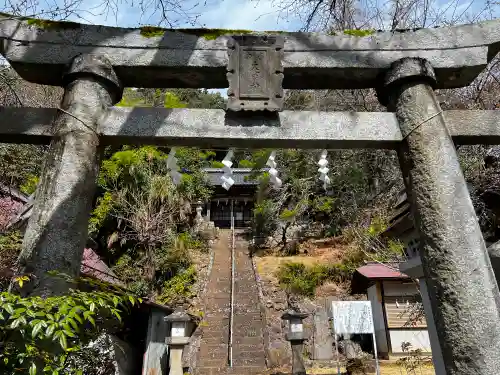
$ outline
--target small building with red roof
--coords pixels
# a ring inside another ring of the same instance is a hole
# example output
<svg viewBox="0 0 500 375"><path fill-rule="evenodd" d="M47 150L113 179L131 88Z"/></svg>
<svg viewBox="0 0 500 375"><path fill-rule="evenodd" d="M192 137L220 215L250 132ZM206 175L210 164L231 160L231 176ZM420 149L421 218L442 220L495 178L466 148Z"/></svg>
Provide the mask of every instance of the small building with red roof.
<svg viewBox="0 0 500 375"><path fill-rule="evenodd" d="M424 353L431 354L431 349L425 316L422 307L418 284L407 275L399 271L399 264L391 264L371 262L359 267L355 272L352 279L351 290L353 294L366 294L371 303L373 316L377 349L380 358L387 359L405 354L403 348L406 343L410 343L412 350L419 349Z"/></svg>

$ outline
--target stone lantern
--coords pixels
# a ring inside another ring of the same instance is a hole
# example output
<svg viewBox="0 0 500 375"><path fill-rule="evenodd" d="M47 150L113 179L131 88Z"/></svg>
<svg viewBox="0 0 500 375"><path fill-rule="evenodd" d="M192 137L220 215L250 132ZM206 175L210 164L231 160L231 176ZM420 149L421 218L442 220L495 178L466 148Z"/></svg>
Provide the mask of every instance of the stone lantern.
<svg viewBox="0 0 500 375"><path fill-rule="evenodd" d="M181 310L179 310L170 315L165 317L165 321L169 324L171 335L166 339L166 343L169 347L170 367L169 375L183 375L182 359L182 355L184 348L189 342L190 337L188 332L191 319L187 313Z"/></svg>
<svg viewBox="0 0 500 375"><path fill-rule="evenodd" d="M203 222L204 220L202 215L203 207L203 202L201 201L197 201L195 211L196 209L196 216L194 222L195 222L195 226L200 226Z"/></svg>
<svg viewBox="0 0 500 375"><path fill-rule="evenodd" d="M293 310L289 310L282 315L282 319L288 321L288 331L285 336L286 340L291 342L292 356L292 375L306 375L306 372L302 356L303 344L307 338L304 332L303 320L308 317L308 313L303 313Z"/></svg>

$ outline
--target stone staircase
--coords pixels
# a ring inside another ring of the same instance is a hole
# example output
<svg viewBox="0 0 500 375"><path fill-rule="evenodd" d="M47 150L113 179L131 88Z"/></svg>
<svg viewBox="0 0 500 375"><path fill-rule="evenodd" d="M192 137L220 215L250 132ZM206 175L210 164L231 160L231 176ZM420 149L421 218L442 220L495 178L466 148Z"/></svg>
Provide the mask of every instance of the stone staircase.
<svg viewBox="0 0 500 375"><path fill-rule="evenodd" d="M241 233L236 233L235 254L235 275L233 337L233 367L228 366L229 341L231 278L231 230L221 231L220 239L214 248L215 253L213 266L206 292L202 339L198 355L196 375L256 375L262 373L266 370L266 364L264 344L264 323L261 316L259 296L249 252L248 242L243 239Z"/></svg>

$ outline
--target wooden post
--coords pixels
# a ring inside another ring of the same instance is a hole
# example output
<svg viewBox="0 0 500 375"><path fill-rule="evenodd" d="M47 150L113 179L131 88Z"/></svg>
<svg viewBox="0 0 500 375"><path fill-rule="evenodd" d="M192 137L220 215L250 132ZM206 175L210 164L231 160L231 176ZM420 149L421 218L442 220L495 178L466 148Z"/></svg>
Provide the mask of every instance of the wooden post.
<svg viewBox="0 0 500 375"><path fill-rule="evenodd" d="M168 335L168 324L165 320L166 316L165 312L159 309L152 308L150 313L148 327L146 346L146 352L144 356L143 367L142 374L147 375L151 374L160 375L167 375L167 370L168 346L165 342Z"/></svg>
<svg viewBox="0 0 500 375"><path fill-rule="evenodd" d="M384 87L379 93L380 102L387 105L389 110L395 112L404 138L400 152L400 161L421 241L420 250L424 275L427 281L430 301L442 351L447 375L498 375L500 344L500 294L487 252L485 244L460 166L454 145L446 126L442 112L433 90L437 81L432 66L425 60L418 58L406 58L392 64L385 78Z"/></svg>
<svg viewBox="0 0 500 375"><path fill-rule="evenodd" d="M37 190L33 209L24 238L22 251L19 258L20 273L33 275L31 284L22 293L35 293L41 295L57 294L66 291L67 284L47 275L46 271L59 271L74 276L78 276L84 248L88 233L88 220L91 208L99 165L98 153L99 139L97 131L99 120L108 107L120 100L122 91L119 81L110 64L105 57L90 55L78 55L71 63L63 79L65 90L58 113L53 124L53 135L44 165L40 183Z"/></svg>

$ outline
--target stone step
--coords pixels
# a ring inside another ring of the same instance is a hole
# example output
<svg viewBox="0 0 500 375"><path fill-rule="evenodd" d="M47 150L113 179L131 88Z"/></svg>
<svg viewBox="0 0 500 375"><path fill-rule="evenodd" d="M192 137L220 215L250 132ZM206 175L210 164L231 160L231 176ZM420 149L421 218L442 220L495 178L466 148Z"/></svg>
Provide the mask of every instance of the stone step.
<svg viewBox="0 0 500 375"><path fill-rule="evenodd" d="M235 356L233 356L233 363L234 367L249 367L247 366L265 368L266 365L265 360L265 356L263 355L261 356L256 356L253 358L242 359L242 358Z"/></svg>
<svg viewBox="0 0 500 375"><path fill-rule="evenodd" d="M203 337L202 339L201 346L206 345L213 345L224 344L227 346L229 339L228 335L221 337Z"/></svg>
<svg viewBox="0 0 500 375"><path fill-rule="evenodd" d="M198 368L213 367L222 368L226 366L227 366L228 358L227 356L228 355L212 359L210 358L200 357L197 364Z"/></svg>
<svg viewBox="0 0 500 375"><path fill-rule="evenodd" d="M204 360L210 360L223 358L227 358L228 356L228 346L223 344L213 346L211 345L204 345L200 347L199 354Z"/></svg>
<svg viewBox="0 0 500 375"><path fill-rule="evenodd" d="M266 371L265 367L259 366L237 366L239 367L226 368L210 367L206 367L202 369L198 369L195 373L195 375L260 375L265 373Z"/></svg>
<svg viewBox="0 0 500 375"><path fill-rule="evenodd" d="M263 374L266 369L265 354L263 338L264 325L261 313L259 295L251 260L249 256L248 243L242 237L238 237L235 244L235 262L234 299L235 304L233 308L234 315L233 328L233 368L228 368L227 363L229 332L229 324L231 285L231 268L230 237L224 234L215 248L215 258L205 298L205 312L204 321L206 325L203 329L200 349L198 353L197 370L194 374L201 375L252 375Z"/></svg>
<svg viewBox="0 0 500 375"><path fill-rule="evenodd" d="M245 343L234 344L233 347L233 353L238 352L255 352L256 349L259 350L263 348L263 343L260 339L258 342L254 343L245 344Z"/></svg>

